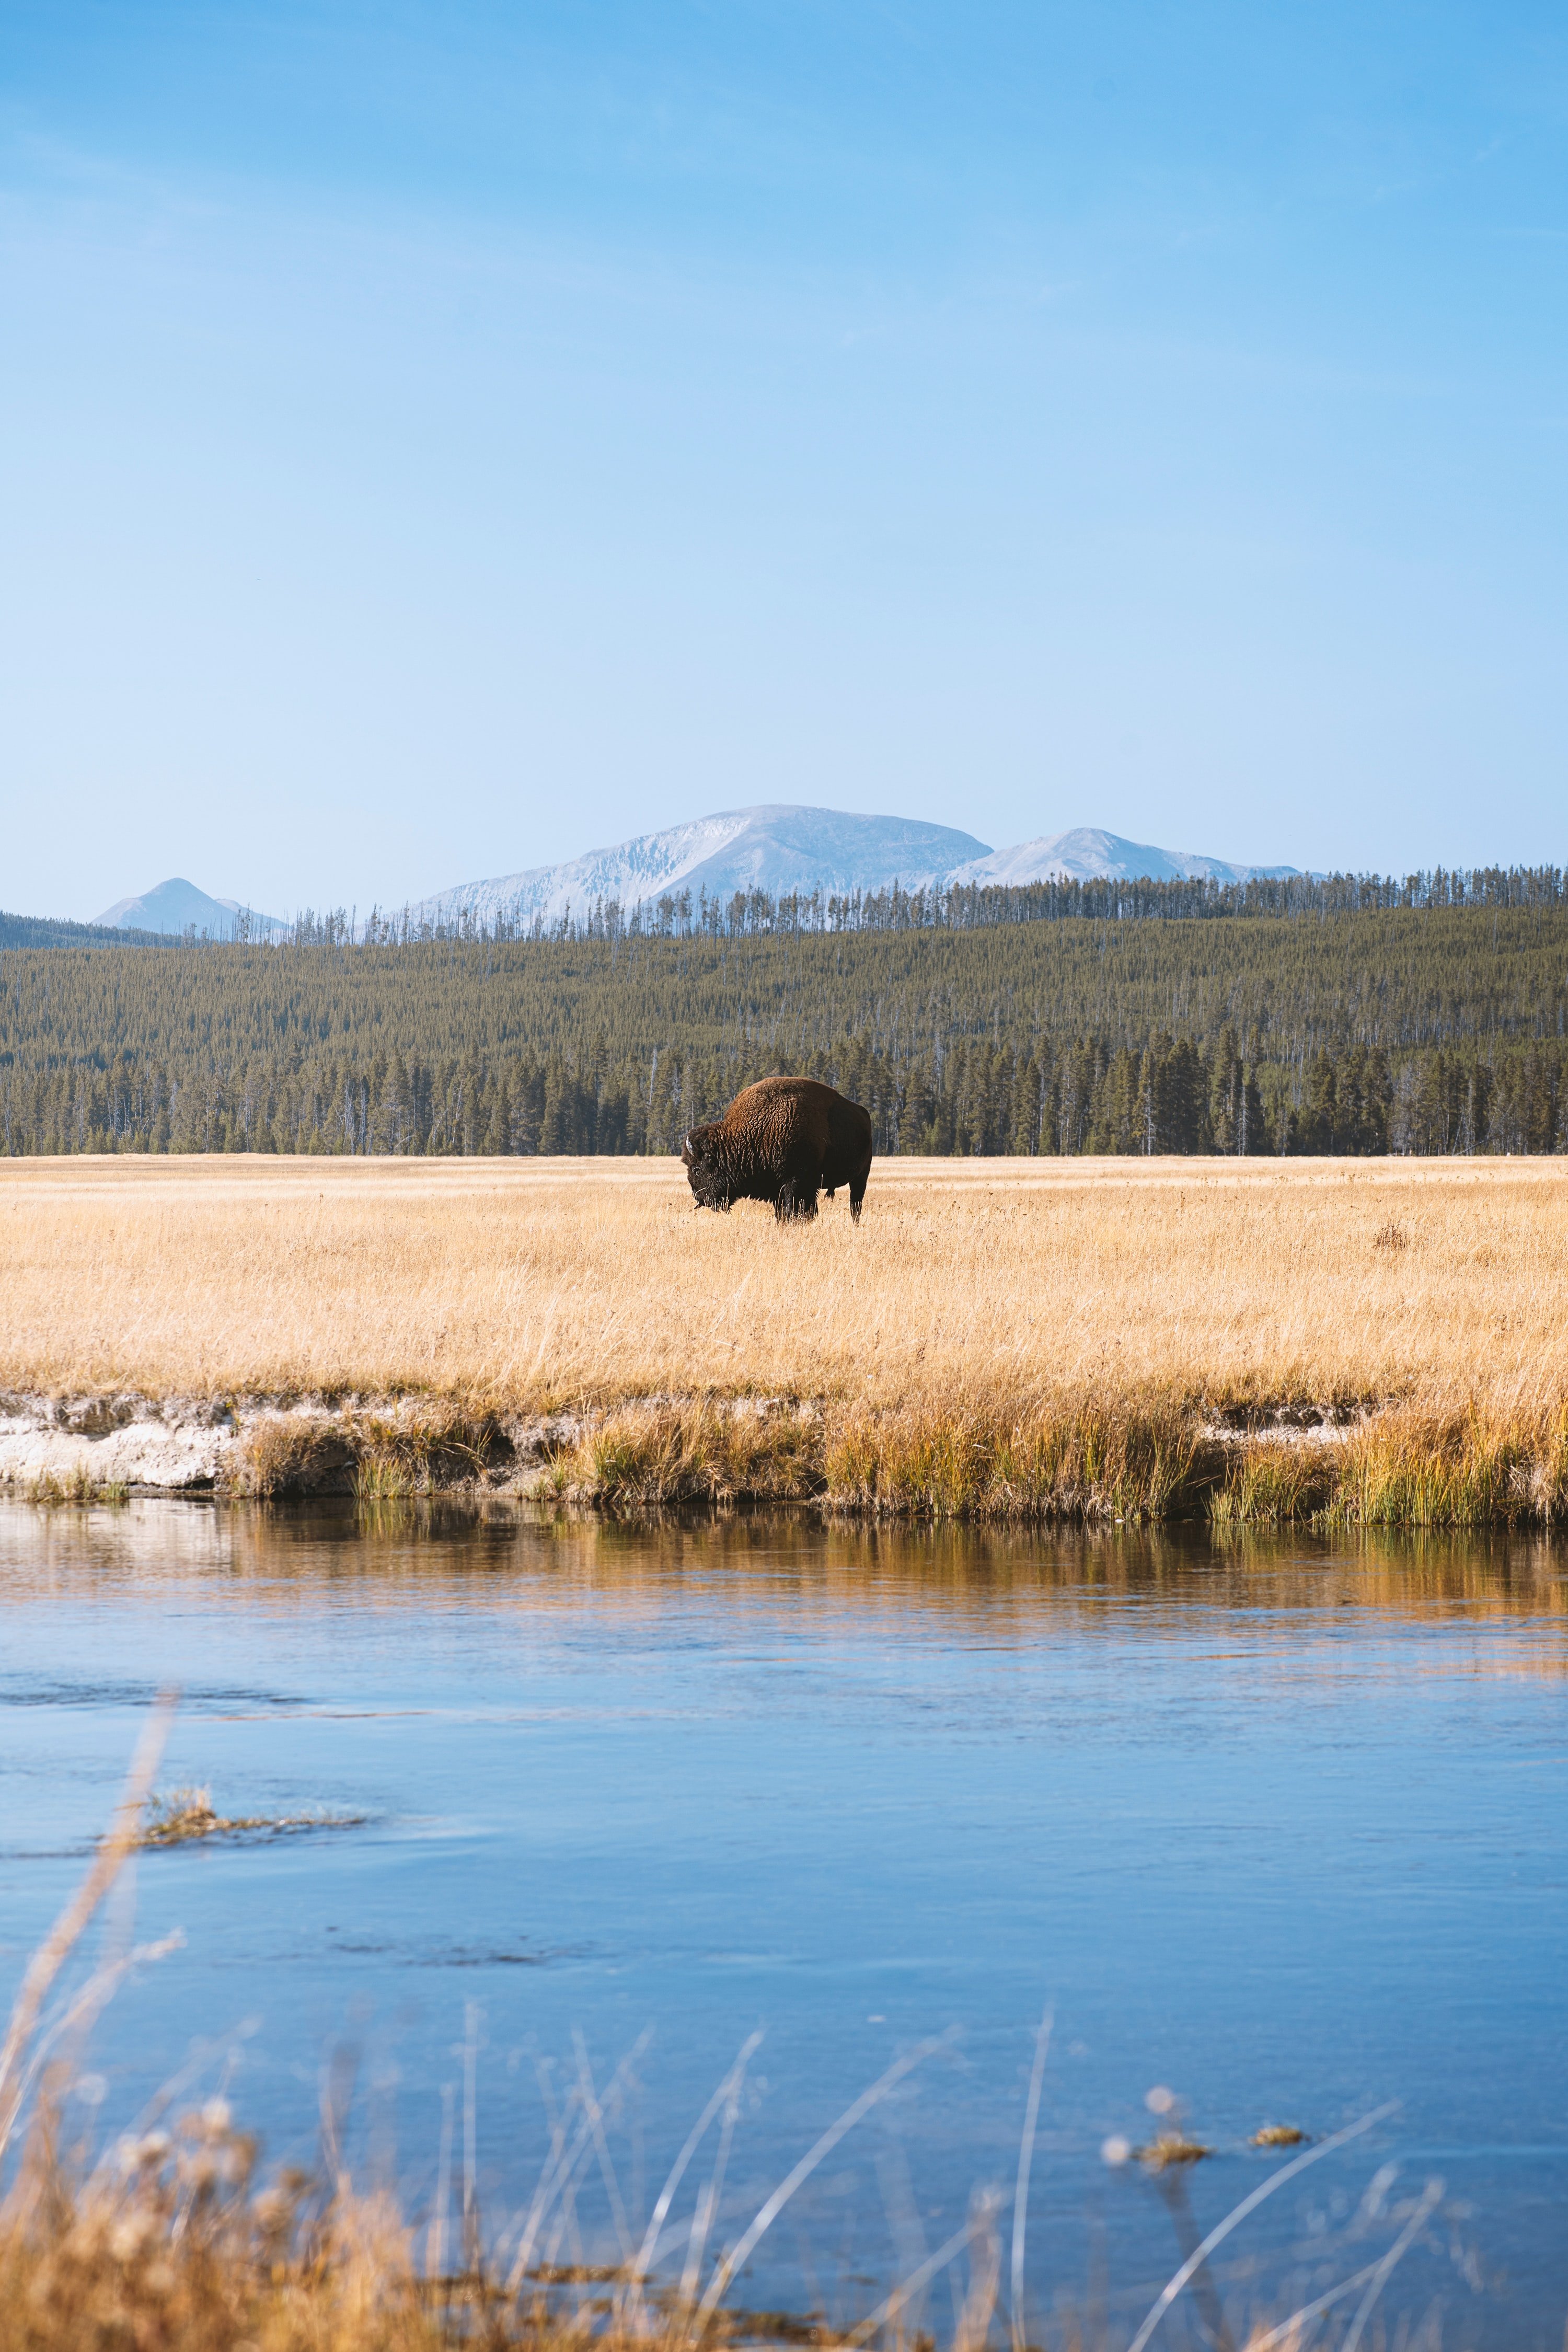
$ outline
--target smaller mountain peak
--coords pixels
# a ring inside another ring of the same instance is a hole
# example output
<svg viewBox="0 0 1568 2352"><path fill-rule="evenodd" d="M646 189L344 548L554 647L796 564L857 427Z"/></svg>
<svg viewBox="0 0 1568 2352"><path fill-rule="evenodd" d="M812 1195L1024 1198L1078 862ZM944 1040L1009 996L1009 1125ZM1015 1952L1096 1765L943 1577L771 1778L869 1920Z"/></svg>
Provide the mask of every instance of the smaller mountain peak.
<svg viewBox="0 0 1568 2352"><path fill-rule="evenodd" d="M232 939L241 917L247 916L251 932L274 935L289 928L284 919L248 908L238 899L214 898L183 877L171 877L142 894L120 899L93 919L100 926L176 936L191 929L215 939Z"/></svg>

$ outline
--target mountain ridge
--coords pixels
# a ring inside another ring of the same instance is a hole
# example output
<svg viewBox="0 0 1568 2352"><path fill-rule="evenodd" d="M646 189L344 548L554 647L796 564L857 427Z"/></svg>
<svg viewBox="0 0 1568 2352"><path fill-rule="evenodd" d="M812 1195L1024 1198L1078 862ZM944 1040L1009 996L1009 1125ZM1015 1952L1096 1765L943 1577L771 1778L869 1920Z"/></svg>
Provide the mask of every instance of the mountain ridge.
<svg viewBox="0 0 1568 2352"><path fill-rule="evenodd" d="M737 890L763 889L776 897L793 891L949 887L969 884L1007 886L1059 878L1212 878L1223 882L1291 876L1300 870L1289 866L1247 864L1135 843L1101 828L1079 827L994 851L973 835L914 820L826 810L801 804L769 803L724 812L586 853L575 859L448 887L409 907L415 923L478 919L552 922L601 900L627 907L681 888L725 898Z"/></svg>
<svg viewBox="0 0 1568 2352"><path fill-rule="evenodd" d="M774 897L795 890L936 887L952 867L989 849L973 835L916 820L823 810L795 804L765 803L714 814L587 852L574 859L454 887L416 902L408 911L415 921L447 922L461 918L557 921L572 908L584 910L597 898L630 906L679 888L720 898L760 887Z"/></svg>
<svg viewBox="0 0 1568 2352"><path fill-rule="evenodd" d="M949 876L948 887L969 885L1013 887L1050 879L1211 879L1225 882L1288 877L1300 870L1286 865L1239 864L1202 854L1134 843L1101 828L1078 827L1056 835L1042 835L1007 850L995 851Z"/></svg>
<svg viewBox="0 0 1568 2352"><path fill-rule="evenodd" d="M1134 842L1103 828L1080 826L995 850L970 833L921 820L817 808L807 804L763 803L710 814L584 853L575 858L449 887L408 905L412 926L504 922L524 928L585 915L596 902L633 907L680 892L723 901L741 894L879 893L897 885L910 892L964 887L1016 887L1050 880L1213 879L1225 884L1296 875L1290 866L1247 864ZM285 936L292 926L174 877L135 897L121 898L94 919L98 926L177 937L188 931L227 940L243 927L252 938Z"/></svg>

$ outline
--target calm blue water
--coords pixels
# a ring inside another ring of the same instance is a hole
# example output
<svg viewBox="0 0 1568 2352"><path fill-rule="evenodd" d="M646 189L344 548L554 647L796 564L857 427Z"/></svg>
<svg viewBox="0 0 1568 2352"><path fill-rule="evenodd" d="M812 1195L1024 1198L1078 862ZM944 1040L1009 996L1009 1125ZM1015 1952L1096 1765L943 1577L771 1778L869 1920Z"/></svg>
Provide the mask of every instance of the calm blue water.
<svg viewBox="0 0 1568 2352"><path fill-rule="evenodd" d="M361 1827L144 1855L137 1869L137 1936L186 1941L121 1990L83 2057L84 2116L112 2131L182 2068L207 2088L228 2068L236 2108L277 2159L309 2159L331 2051L357 2056L356 2129L395 2147L407 2198L431 2198L448 2090L460 2170L465 2035L475 2037L477 2178L487 2230L501 2230L531 2196L552 2125L585 2062L601 2087L648 2032L612 2113L613 2195L591 2147L561 2260L616 2258L616 2198L637 2232L671 2156L746 2034L761 2027L714 2234L731 2242L765 2193L856 2094L922 2037L952 2034L823 2164L761 2245L742 2285L753 2304L858 2315L963 2221L976 2189L1011 2194L1036 2023L1056 2013L1031 2195L1026 2273L1033 2334L1054 2310L1125 2344L1194 2226L1203 2231L1280 2163L1246 2146L1266 2120L1323 2135L1390 2100L1397 2113L1263 2204L1215 2262L1232 2321L1286 2311L1381 2255L1429 2179L1442 2195L1384 2293L1388 2318L1439 2326L1445 2345L1559 2346L1568 2301L1568 1556L1533 1546L883 1536L779 1525L644 1529L238 1511L148 1502L111 1514L0 1509L0 1969L8 1985L77 1877L160 1682L184 1690L160 1784L209 1783L220 1812L363 1814ZM1147 2140L1152 2087L1171 2086L1215 2157L1171 2184L1102 2161L1107 2137ZM948 2335L963 2263L934 2284L926 2323ZM1171 2344L1199 2340L1185 2300L1163 2324ZM674 2209L684 2230L708 2151Z"/></svg>

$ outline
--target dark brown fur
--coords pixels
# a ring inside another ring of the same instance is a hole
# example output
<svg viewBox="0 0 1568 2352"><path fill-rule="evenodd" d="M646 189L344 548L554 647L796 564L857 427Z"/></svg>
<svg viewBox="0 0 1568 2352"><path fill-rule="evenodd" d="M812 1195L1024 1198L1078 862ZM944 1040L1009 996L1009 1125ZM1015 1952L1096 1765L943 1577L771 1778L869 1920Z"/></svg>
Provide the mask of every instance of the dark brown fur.
<svg viewBox="0 0 1568 2352"><path fill-rule="evenodd" d="M681 1155L698 1205L727 1211L738 1198L771 1202L778 1220L816 1217L819 1189L832 1198L839 1184L849 1185L851 1217L858 1223L873 1153L871 1121L867 1111L822 1083L802 1077L780 1076L761 1081L741 1092L721 1120L692 1129L685 1139Z"/></svg>

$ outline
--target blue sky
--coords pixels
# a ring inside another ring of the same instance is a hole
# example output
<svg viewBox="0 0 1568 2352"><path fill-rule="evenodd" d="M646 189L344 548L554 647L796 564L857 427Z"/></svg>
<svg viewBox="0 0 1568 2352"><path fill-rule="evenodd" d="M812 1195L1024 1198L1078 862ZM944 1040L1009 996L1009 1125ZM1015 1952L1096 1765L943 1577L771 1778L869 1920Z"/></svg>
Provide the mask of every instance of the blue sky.
<svg viewBox="0 0 1568 2352"><path fill-rule="evenodd" d="M207 5L14 0L0 31L0 495L6 560L0 573L0 905L82 915L174 872L269 908L403 898L723 807L777 798L928 816L1000 845L1081 823L1236 857L1357 866L1568 857L1564 624L1568 619L1568 21L1544 5L1147 5L839 0Z"/></svg>

